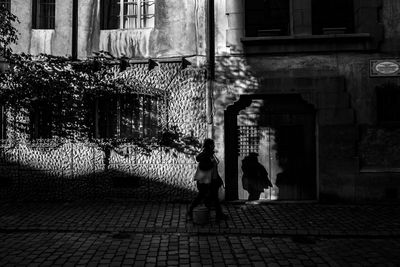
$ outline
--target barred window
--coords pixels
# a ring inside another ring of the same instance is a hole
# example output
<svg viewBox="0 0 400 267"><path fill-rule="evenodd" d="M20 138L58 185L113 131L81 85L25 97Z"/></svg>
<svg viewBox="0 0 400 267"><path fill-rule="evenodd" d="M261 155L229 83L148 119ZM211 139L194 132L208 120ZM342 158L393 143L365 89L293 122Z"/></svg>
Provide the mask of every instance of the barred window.
<svg viewBox="0 0 400 267"><path fill-rule="evenodd" d="M33 14L32 17L33 21L32 22L32 28L35 29L54 29L55 27L55 0L33 0L32 5L33 3L32 10Z"/></svg>
<svg viewBox="0 0 400 267"><path fill-rule="evenodd" d="M9 10L10 12L11 10L11 0L0 0L0 6L2 6Z"/></svg>
<svg viewBox="0 0 400 267"><path fill-rule="evenodd" d="M33 106L30 113L30 135L31 139L43 139L52 137L53 123L53 110L50 104L43 101L37 101Z"/></svg>
<svg viewBox="0 0 400 267"><path fill-rule="evenodd" d="M158 106L160 102L159 98L154 96L131 94L115 94L99 97L98 97L95 104L96 106L95 119L96 123L95 128L95 138L118 138L157 137L158 133L158 129L160 124L158 118Z"/></svg>
<svg viewBox="0 0 400 267"><path fill-rule="evenodd" d="M155 0L101 0L101 29L128 29L149 28L154 27L155 7Z"/></svg>

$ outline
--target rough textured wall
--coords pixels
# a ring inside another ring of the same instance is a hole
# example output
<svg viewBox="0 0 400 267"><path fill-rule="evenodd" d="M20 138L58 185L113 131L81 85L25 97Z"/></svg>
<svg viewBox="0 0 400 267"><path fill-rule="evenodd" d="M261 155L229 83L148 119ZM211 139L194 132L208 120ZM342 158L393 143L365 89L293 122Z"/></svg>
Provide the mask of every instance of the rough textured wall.
<svg viewBox="0 0 400 267"><path fill-rule="evenodd" d="M29 141L28 137L18 136L10 127L8 135L9 139L0 145L0 180L6 183L0 191L0 197L35 199L67 199L101 197L127 197L145 200L170 201L186 201L191 200L196 189L192 180L196 167L196 163L192 154L172 149L168 151L156 147L150 154L141 153L138 148L130 144L126 144L112 150L108 161L109 165L106 171L105 151L93 143L73 143L68 141L50 140ZM193 68L181 69L181 63L161 63L151 70L147 64L133 64L130 69L144 86L165 90L168 96L168 125L177 127L182 134L191 136L200 141L206 136L206 126L204 114L205 82L205 73L203 69ZM27 112L17 113L17 121L27 123ZM11 121L13 121L13 115L9 114Z"/></svg>

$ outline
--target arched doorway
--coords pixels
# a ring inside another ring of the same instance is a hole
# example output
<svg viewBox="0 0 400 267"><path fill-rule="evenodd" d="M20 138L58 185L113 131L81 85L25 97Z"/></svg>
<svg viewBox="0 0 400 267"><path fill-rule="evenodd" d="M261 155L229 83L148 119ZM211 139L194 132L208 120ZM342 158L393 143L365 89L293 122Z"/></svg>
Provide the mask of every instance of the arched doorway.
<svg viewBox="0 0 400 267"><path fill-rule="evenodd" d="M239 100L227 109L225 113L225 147L227 199L237 199L246 200L249 195L248 183L255 183L252 179L243 179L243 171L242 164L250 158L254 159L268 172L268 176L273 186L260 192L258 198L268 200L315 200L317 196L316 175L316 146L315 123L315 111L313 107L302 99L301 95L295 94L288 94L284 95L242 95ZM255 177L253 171L248 177Z"/></svg>

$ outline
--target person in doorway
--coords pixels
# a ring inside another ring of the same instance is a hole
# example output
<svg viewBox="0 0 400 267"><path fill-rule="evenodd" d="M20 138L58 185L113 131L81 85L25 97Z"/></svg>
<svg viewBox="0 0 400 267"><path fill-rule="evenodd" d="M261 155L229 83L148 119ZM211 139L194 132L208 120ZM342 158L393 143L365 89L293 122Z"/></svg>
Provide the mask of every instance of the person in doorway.
<svg viewBox="0 0 400 267"><path fill-rule="evenodd" d="M249 155L245 157L242 161L242 169L243 173L242 180L242 185L244 190L248 191L249 195L248 200L250 201L259 200L260 195L264 190L264 188L268 188L273 186L271 182L268 177L268 173L265 168L262 164L258 162L258 153L249 153Z"/></svg>
<svg viewBox="0 0 400 267"><path fill-rule="evenodd" d="M208 206L214 206L216 211L216 220L226 219L227 215L223 213L218 197L218 193L219 187L223 185L223 182L218 172L218 164L219 162L214 153L214 149L215 147L213 139L205 139L201 153L196 156L196 160L198 163L198 165L194 179L196 182L198 190L198 194L191 204L188 211L188 218L192 219L193 212L194 208L203 202Z"/></svg>

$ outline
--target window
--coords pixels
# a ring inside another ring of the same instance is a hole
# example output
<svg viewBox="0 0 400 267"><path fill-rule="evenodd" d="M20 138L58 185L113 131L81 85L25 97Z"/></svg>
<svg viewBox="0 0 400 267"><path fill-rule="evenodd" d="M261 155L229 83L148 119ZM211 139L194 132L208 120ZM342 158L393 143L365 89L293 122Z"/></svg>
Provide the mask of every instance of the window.
<svg viewBox="0 0 400 267"><path fill-rule="evenodd" d="M246 29L246 36L265 36L284 35L288 35L290 31L289 6L289 0L248 0L245 2L246 16L245 21Z"/></svg>
<svg viewBox="0 0 400 267"><path fill-rule="evenodd" d="M400 124L400 87L396 85L392 84L388 84L377 88L377 115L378 123L383 124Z"/></svg>
<svg viewBox="0 0 400 267"><path fill-rule="evenodd" d="M43 139L52 137L52 127L53 129L52 116L53 112L50 104L43 102L39 101L33 104L33 108L30 113L30 133L31 139Z"/></svg>
<svg viewBox="0 0 400 267"><path fill-rule="evenodd" d="M2 6L9 10L10 12L11 8L11 0L0 0L0 6Z"/></svg>
<svg viewBox="0 0 400 267"><path fill-rule="evenodd" d="M5 106L0 104L0 140L6 139L6 115Z"/></svg>
<svg viewBox="0 0 400 267"><path fill-rule="evenodd" d="M327 0L323 1L319 0L312 0L312 33L317 35L322 34L350 33L354 32L354 14L353 1L347 0Z"/></svg>
<svg viewBox="0 0 400 267"><path fill-rule="evenodd" d="M155 1L143 0L101 0L101 29L126 29L149 28L154 27L155 5Z"/></svg>
<svg viewBox="0 0 400 267"><path fill-rule="evenodd" d="M96 105L97 112L95 114L96 118L95 133L95 138L124 138L147 137L156 137L158 133L158 128L159 124L158 120L158 105L161 101L157 97L145 95L129 94L114 94L112 95L104 96L97 98Z"/></svg>
<svg viewBox="0 0 400 267"><path fill-rule="evenodd" d="M55 0L33 0L33 4L32 9L33 14L32 19L33 19L32 24L32 28L35 29L54 29L55 27Z"/></svg>

